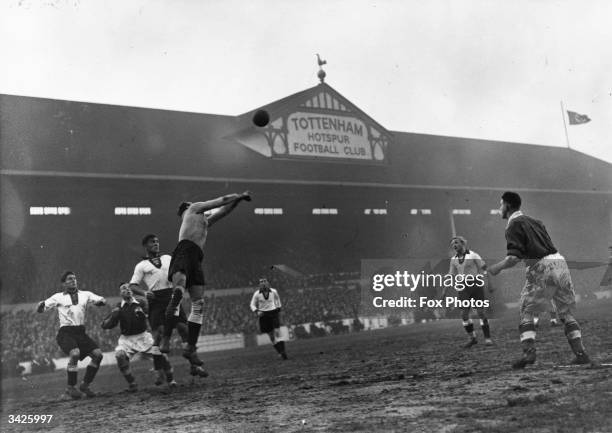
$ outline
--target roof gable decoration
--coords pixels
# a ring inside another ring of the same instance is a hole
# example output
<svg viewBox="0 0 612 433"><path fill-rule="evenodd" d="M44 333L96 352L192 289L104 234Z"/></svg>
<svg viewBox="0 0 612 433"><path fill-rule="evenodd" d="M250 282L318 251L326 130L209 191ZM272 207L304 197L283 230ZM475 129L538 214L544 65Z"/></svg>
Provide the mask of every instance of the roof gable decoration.
<svg viewBox="0 0 612 433"><path fill-rule="evenodd" d="M273 158L341 162L354 162L372 164L386 164L388 147L391 140L391 134L384 128L326 84L322 83L308 90L260 108L269 112L271 120L267 127L257 128L250 123L250 113L245 113L244 118L249 120L249 125L232 137L247 147L267 157Z"/></svg>

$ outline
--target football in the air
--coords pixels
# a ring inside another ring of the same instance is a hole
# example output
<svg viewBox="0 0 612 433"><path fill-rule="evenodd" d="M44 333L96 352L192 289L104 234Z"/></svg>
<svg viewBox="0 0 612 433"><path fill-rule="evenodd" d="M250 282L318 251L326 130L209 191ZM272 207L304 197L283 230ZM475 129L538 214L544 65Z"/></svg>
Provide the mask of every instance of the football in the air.
<svg viewBox="0 0 612 433"><path fill-rule="evenodd" d="M267 125L269 123L270 119L269 113L265 110L260 109L255 112L252 119L254 124L258 127L263 127Z"/></svg>

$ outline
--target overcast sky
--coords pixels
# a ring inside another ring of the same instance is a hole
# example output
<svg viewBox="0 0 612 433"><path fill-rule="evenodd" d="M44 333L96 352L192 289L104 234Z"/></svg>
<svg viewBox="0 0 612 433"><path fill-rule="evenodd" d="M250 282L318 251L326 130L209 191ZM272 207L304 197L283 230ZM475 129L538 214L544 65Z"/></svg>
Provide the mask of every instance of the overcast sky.
<svg viewBox="0 0 612 433"><path fill-rule="evenodd" d="M590 116L592 122L568 127L570 147L612 162L612 1L501 0L405 1L317 0L202 1L154 0L107 1L97 0L1 0L0 5L0 93L231 115L236 115L317 84L316 52L326 59L327 82L386 128L393 130L559 146L566 146L561 99L566 108Z"/></svg>

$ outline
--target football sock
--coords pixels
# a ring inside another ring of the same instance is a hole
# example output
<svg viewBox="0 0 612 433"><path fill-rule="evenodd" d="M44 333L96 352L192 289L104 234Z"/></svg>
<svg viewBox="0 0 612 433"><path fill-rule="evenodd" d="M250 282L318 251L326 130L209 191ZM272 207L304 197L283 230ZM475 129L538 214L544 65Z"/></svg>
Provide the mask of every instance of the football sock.
<svg viewBox="0 0 612 433"><path fill-rule="evenodd" d="M90 384L93 380L97 373L99 367L90 365L88 365L86 369L86 370L83 381L86 384Z"/></svg>

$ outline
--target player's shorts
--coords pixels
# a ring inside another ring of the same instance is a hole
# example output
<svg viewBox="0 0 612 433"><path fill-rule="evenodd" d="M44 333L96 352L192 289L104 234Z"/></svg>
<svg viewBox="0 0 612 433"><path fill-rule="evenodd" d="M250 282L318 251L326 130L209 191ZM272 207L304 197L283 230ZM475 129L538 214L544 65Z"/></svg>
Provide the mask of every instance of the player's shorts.
<svg viewBox="0 0 612 433"><path fill-rule="evenodd" d="M535 315L550 310L550 300L552 299L558 314L562 317L572 311L576 305L575 294L568 266L563 256L557 253L548 255L526 269L526 283L522 290L520 298L520 313L522 318L525 314Z"/></svg>
<svg viewBox="0 0 612 433"><path fill-rule="evenodd" d="M280 314L278 310L275 310L267 312L263 312L263 315L259 319L259 325L261 333L268 333L272 332L276 329L280 328L281 324L280 323Z"/></svg>
<svg viewBox="0 0 612 433"><path fill-rule="evenodd" d="M142 333L133 335L121 335L119 338L117 347L115 349L115 353L122 351L124 352L131 358L138 353L142 355L152 356L151 351L154 343L153 338L150 332L146 331Z"/></svg>
<svg viewBox="0 0 612 433"><path fill-rule="evenodd" d="M186 286L191 287L195 285L204 285L205 281L202 267L203 253L202 249L192 241L184 239L179 242L173 253L168 273L168 280L172 282L172 276L177 272L183 272L186 276Z"/></svg>
<svg viewBox="0 0 612 433"><path fill-rule="evenodd" d="M85 333L85 326L62 326L59 330L56 339L57 343L65 354L69 355L70 351L77 348L79 349L80 353L79 359L82 360L88 356L89 356L92 351L99 348L98 344Z"/></svg>
<svg viewBox="0 0 612 433"><path fill-rule="evenodd" d="M148 319L152 330L154 331L165 324L166 319L165 312L172 295L172 289L162 289L164 290L155 291L155 299L149 300L149 315ZM183 308L179 308L178 322L187 322L187 318Z"/></svg>
<svg viewBox="0 0 612 433"><path fill-rule="evenodd" d="M471 300L469 299L477 300L481 300L481 301L485 300L485 293L484 286L472 285L473 286L466 287L462 290L456 292L458 293L457 297L462 300Z"/></svg>

